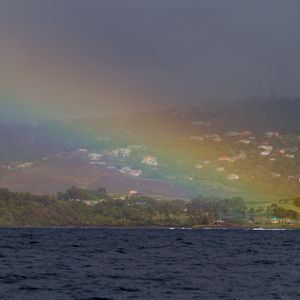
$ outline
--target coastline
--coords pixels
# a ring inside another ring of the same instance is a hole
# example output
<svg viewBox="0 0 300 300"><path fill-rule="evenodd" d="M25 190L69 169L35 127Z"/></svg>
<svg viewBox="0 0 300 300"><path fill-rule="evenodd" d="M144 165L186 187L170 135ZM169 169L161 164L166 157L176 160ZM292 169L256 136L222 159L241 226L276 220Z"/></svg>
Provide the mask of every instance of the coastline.
<svg viewBox="0 0 300 300"><path fill-rule="evenodd" d="M216 225L199 225L190 227L180 226L114 226L108 225L110 226L101 225L97 226L93 225L89 226L85 225L75 225L57 226L53 225L49 226L34 226L30 225L26 226L22 225L9 225L5 226L1 225L0 230L3 229L113 229L121 229L130 230L128 229L137 230L142 230L140 229L147 230L258 230L256 231L263 230L300 230L300 225L296 226L269 226L265 224L259 225L261 224L256 224L256 226L250 226L244 225L235 226L231 224L226 224L222 226Z"/></svg>

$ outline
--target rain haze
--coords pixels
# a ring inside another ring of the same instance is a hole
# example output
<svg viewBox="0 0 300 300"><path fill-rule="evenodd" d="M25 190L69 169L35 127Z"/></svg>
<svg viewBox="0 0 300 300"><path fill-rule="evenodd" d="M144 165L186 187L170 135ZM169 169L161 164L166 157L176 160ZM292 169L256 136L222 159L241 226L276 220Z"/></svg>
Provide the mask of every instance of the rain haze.
<svg viewBox="0 0 300 300"><path fill-rule="evenodd" d="M30 0L26 1L8 1L2 0L0 6L0 37L1 41L0 64L1 93L12 98L17 103L44 111L51 111L55 115L99 115L132 111L178 107L183 108L209 101L227 101L247 98L252 96L269 94L270 90L281 96L298 96L300 92L298 81L300 74L299 61L300 40L299 33L300 21L298 13L300 8L299 1L258 0L250 1L184 0L156 0L150 1L127 0L79 1L75 0L47 1Z"/></svg>

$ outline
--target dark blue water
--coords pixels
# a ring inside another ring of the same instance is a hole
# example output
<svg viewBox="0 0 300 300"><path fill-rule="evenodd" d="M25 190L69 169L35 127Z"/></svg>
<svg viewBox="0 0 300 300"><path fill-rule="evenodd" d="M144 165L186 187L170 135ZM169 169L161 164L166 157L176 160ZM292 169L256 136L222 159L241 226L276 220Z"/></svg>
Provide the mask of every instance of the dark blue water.
<svg viewBox="0 0 300 300"><path fill-rule="evenodd" d="M300 231L257 231L235 230L180 230L150 229L0 229L0 299L240 299L300 299Z"/></svg>

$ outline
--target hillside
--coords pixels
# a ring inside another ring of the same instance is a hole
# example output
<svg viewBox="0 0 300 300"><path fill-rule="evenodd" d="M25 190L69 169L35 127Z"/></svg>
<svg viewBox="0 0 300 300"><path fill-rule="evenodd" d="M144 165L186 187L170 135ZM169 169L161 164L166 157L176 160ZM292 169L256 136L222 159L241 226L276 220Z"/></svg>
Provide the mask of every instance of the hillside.
<svg viewBox="0 0 300 300"><path fill-rule="evenodd" d="M297 197L300 193L300 136L298 112L300 102L296 99L250 99L250 100L229 104L224 107L215 105L195 108L188 111L175 110L146 112L99 119L92 118L63 121L44 121L29 125L1 125L0 130L2 138L0 152L0 185L15 191L52 194L74 185L86 188L94 188L99 185L105 185L109 191L124 194L133 189L148 194L186 199L201 194L205 196L232 197L242 196L247 203L257 205L288 197Z"/></svg>

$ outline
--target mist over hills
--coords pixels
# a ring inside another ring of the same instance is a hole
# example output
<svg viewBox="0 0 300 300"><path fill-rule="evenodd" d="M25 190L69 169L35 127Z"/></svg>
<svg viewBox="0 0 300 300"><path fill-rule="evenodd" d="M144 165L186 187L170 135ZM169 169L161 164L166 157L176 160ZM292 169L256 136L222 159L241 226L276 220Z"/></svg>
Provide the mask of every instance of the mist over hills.
<svg viewBox="0 0 300 300"><path fill-rule="evenodd" d="M300 111L300 98L289 98L291 97L282 98L272 97L270 96L266 98L261 98L253 97L240 101L234 101L224 104L208 104L206 111L196 107L191 110L191 115L195 118L204 118L208 120L214 120L211 128L220 132L227 130L251 130L257 132L275 130L283 132L288 131L294 132L300 130L300 121L298 116Z"/></svg>

